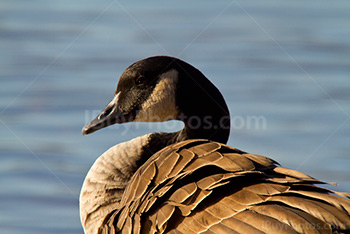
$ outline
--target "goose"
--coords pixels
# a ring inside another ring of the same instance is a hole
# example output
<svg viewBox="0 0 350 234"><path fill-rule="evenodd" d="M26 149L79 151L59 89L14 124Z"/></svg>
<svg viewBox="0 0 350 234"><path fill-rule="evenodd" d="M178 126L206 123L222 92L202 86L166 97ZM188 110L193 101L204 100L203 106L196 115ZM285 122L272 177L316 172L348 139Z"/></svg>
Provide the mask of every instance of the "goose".
<svg viewBox="0 0 350 234"><path fill-rule="evenodd" d="M83 136L113 124L120 124L128 122L158 122L178 119L184 123L184 129L174 133L154 132L116 145L110 148L97 159L86 176L80 193L80 215L83 228L86 234L107 233L173 233L177 234L210 233L247 233L252 234L275 233L319 233L350 233L350 194L335 191L321 187L322 182L301 172L283 167L275 161L267 157L242 151L227 145L230 131L229 110L221 93L198 69L179 59L166 56L155 56L138 61L129 66L122 74L112 100L98 116L82 128Z"/></svg>

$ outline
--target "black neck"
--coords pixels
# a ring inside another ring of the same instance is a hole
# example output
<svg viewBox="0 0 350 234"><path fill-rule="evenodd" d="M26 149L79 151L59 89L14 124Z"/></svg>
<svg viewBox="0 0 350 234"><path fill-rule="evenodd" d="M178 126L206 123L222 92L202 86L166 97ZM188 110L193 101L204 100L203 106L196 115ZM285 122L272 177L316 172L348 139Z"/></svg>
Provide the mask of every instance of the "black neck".
<svg viewBox="0 0 350 234"><path fill-rule="evenodd" d="M230 120L228 116L227 117L217 118L214 117L210 118L198 118L198 120L194 118L188 118L185 124L185 128L179 133L180 139L207 139L218 142L226 144L228 140L229 136L230 128Z"/></svg>
<svg viewBox="0 0 350 234"><path fill-rule="evenodd" d="M226 144L228 140L230 131L230 117L228 108L224 99L220 92L200 71L193 67L192 68L186 67L191 65L185 63L183 64L179 64L176 68L179 73L178 87L176 101L177 99L177 105L180 109L180 113L178 119L184 122L185 127L179 134L179 139L183 140L190 139L207 139Z"/></svg>

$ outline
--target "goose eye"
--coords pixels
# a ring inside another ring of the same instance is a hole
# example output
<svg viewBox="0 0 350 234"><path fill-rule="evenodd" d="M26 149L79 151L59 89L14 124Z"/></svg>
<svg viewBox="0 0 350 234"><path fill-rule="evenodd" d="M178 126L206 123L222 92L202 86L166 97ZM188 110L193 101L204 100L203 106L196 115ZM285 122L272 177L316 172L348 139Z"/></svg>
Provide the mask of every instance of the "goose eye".
<svg viewBox="0 0 350 234"><path fill-rule="evenodd" d="M145 77L143 76L141 76L137 78L136 81L136 85L138 85L138 86L146 84L146 80L147 81Z"/></svg>

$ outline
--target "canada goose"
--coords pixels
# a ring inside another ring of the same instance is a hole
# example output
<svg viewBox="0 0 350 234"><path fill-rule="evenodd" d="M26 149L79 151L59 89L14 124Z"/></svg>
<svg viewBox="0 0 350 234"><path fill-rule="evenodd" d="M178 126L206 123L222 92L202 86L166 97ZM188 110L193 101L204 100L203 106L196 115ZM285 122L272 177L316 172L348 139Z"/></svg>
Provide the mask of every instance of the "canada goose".
<svg viewBox="0 0 350 234"><path fill-rule="evenodd" d="M163 56L157 56L144 59L133 64L126 69L121 76L113 99L100 114L83 128L83 134L88 134L115 123L143 121L147 122L164 121L173 119L183 121L185 126L183 130L173 133L153 133L113 146L98 158L86 176L80 195L80 214L85 233L91 234L102 233L250 233L350 233L350 194L337 192L316 186L322 182L300 172L282 167L272 159L260 155L250 154L226 145L230 129L229 111L223 97L216 87L197 69L185 62L175 58Z"/></svg>

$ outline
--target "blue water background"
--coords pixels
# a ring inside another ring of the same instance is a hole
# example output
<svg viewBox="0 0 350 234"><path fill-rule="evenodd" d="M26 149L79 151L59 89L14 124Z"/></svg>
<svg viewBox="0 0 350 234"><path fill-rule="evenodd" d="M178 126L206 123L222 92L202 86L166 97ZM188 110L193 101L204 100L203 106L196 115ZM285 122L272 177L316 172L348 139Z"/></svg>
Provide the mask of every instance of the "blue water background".
<svg viewBox="0 0 350 234"><path fill-rule="evenodd" d="M82 233L79 217L78 204L79 191L87 171L98 156L113 145L153 131L173 131L183 126L175 121L161 124L128 124L111 127L83 137L81 133L82 126L101 110L112 97L118 78L124 69L133 62L149 56L163 54L178 57L196 66L221 90L228 103L234 123L228 144L246 151L272 157L284 166L297 169L325 181L338 183L337 190L350 192L350 8L350 1L208 1L108 1L74 0L48 1L40 0L24 1L1 1L0 8L0 220L0 233L14 234L69 233ZM249 120L257 116L264 121L256 124Z"/></svg>

